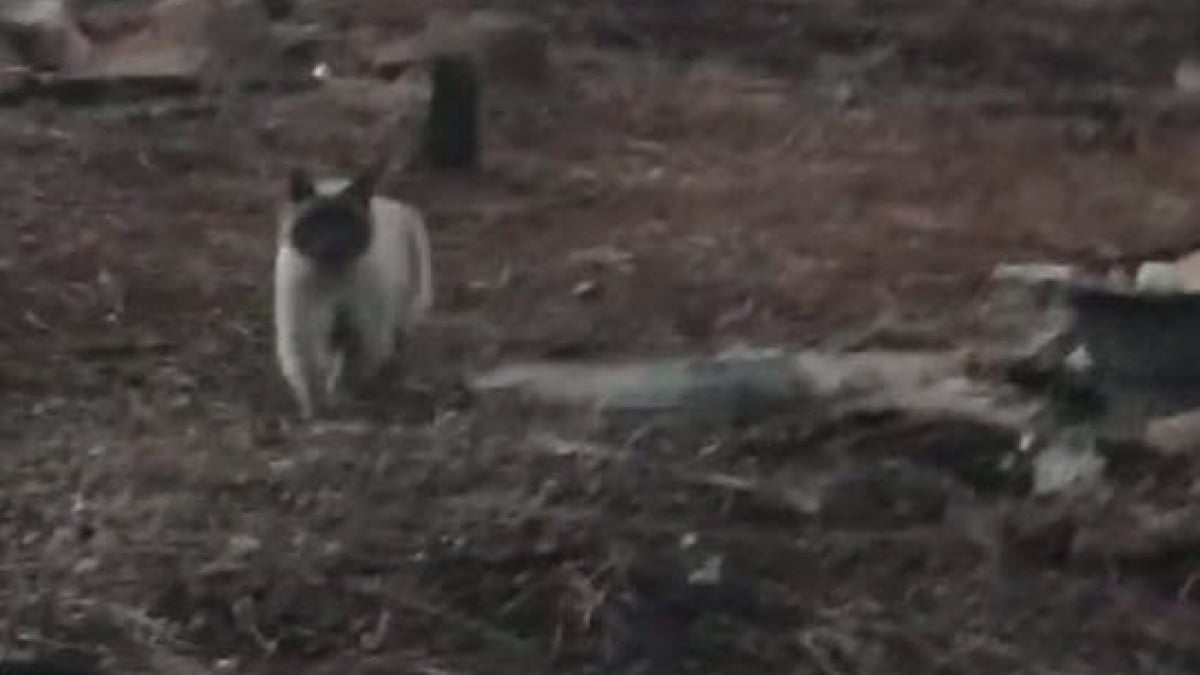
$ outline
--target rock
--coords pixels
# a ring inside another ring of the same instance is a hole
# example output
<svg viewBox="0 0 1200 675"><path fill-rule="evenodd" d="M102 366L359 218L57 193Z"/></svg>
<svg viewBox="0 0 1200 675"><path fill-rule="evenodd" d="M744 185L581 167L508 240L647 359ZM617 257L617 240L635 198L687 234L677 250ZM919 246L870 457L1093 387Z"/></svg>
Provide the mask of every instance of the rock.
<svg viewBox="0 0 1200 675"><path fill-rule="evenodd" d="M1190 253L1170 262L1152 261L1142 263L1138 269L1135 282L1135 289L1140 292L1153 293L1168 293L1177 292L1188 293L1200 291L1200 251Z"/></svg>
<svg viewBox="0 0 1200 675"><path fill-rule="evenodd" d="M1033 494L1042 495L1079 491L1094 491L1103 487L1106 461L1096 450L1096 438L1089 427L1077 427L1060 431L1051 438L1051 442L1034 457L1033 464Z"/></svg>
<svg viewBox="0 0 1200 675"><path fill-rule="evenodd" d="M1085 346L1077 346L1068 352L1064 360L1063 365L1069 372L1080 374L1084 374L1091 371L1095 366L1094 361Z"/></svg>
<svg viewBox="0 0 1200 675"><path fill-rule="evenodd" d="M567 257L567 261L573 264L592 266L597 269L612 270L625 274L633 273L634 254L611 245L604 245L589 248L573 250Z"/></svg>
<svg viewBox="0 0 1200 675"><path fill-rule="evenodd" d="M1066 289L1078 273L1069 265L1036 264L1002 264L993 269L991 290L977 313L985 333L981 351L988 355L985 360L1020 369L1044 372L1057 370L1073 346L1072 317L1065 301Z"/></svg>
<svg viewBox="0 0 1200 675"><path fill-rule="evenodd" d="M514 13L491 10L479 10L464 14L439 10L431 16L424 31L392 42L376 50L371 60L376 71L386 75L397 73L416 63L442 54L467 54L474 60L489 84L542 85L550 76L549 31L544 24L530 17Z"/></svg>
<svg viewBox="0 0 1200 675"><path fill-rule="evenodd" d="M746 415L761 414L785 405L797 405L810 398L821 385L805 381L785 356L762 358L737 358L679 359L640 363L612 364L520 364L501 368L476 379L472 385L480 393L515 392L546 403L595 408L609 415L638 418L669 413L684 413L698 418L728 420Z"/></svg>
<svg viewBox="0 0 1200 675"><path fill-rule="evenodd" d="M1176 270L1173 264L1152 261L1141 264L1138 268L1135 279L1135 287L1137 291L1149 293L1163 293L1178 292L1182 290L1182 285L1176 274Z"/></svg>
<svg viewBox="0 0 1200 675"><path fill-rule="evenodd" d="M78 23L63 0L8 0L0 11L0 35L22 59L25 64L38 70L65 71L80 66L90 58L93 47L90 41L82 32Z"/></svg>
<svg viewBox="0 0 1200 675"><path fill-rule="evenodd" d="M1200 251L1195 251L1181 257L1173 262L1175 277L1181 290L1187 292L1200 292Z"/></svg>
<svg viewBox="0 0 1200 675"><path fill-rule="evenodd" d="M575 297L582 300L593 300L601 296L603 291L602 285L596 279L587 279L579 282L574 285L571 290L571 294Z"/></svg>
<svg viewBox="0 0 1200 675"><path fill-rule="evenodd" d="M1187 94L1200 94L1200 59L1193 57L1189 57L1181 60L1177 66L1174 73L1174 82L1177 89L1181 92Z"/></svg>
<svg viewBox="0 0 1200 675"><path fill-rule="evenodd" d="M595 410L627 420L668 413L678 414L697 422L747 421L783 409L792 411L901 410L928 415L960 416L1019 430L1030 414L1024 405L1001 405L987 387L961 379L957 356L940 353L911 354L888 352L832 354L813 351L790 353L779 350L731 350L715 356L618 363L583 363L537 362L503 366L473 379L470 386L480 394L516 395L539 403Z"/></svg>
<svg viewBox="0 0 1200 675"><path fill-rule="evenodd" d="M1068 265L1045 263L1003 263L996 266L993 270L992 277L994 281L1005 283L1014 283L1029 286L1059 286L1068 283L1077 277L1077 273L1074 268Z"/></svg>
<svg viewBox="0 0 1200 675"><path fill-rule="evenodd" d="M1145 441L1153 449L1165 455L1178 455L1193 454L1200 450L1200 409L1195 409L1169 416L1154 419L1149 422L1145 431Z"/></svg>

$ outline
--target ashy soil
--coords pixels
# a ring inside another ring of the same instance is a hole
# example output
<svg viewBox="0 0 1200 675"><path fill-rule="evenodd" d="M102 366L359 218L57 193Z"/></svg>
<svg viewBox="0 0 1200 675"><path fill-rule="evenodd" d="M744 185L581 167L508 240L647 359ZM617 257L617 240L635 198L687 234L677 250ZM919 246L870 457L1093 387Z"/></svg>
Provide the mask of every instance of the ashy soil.
<svg viewBox="0 0 1200 675"><path fill-rule="evenodd" d="M1197 25L1189 7L1146 0L836 3L767 0L551 2L511 2L554 25L563 68L552 92L517 114L494 110L486 130L486 167L476 174L395 174L383 190L427 210L435 253L440 307L360 414L336 424L301 426L273 366L269 306L276 205L287 165L350 171L378 141L374 120L302 94L253 97L236 115L172 114L151 101L83 109L36 102L0 112L0 222L9 244L0 251L0 552L0 619L6 645L37 653L99 655L118 672L520 673L1188 673L1200 666L1194 574L1199 548L1180 543L1164 566L1075 565L1067 561L1061 504L977 486L933 462L906 462L931 443L969 454L987 442L966 432L945 440L868 419L822 430L792 418L759 427L686 434L647 429L599 438L554 415L470 396L464 376L502 360L533 357L579 358L703 352L736 343L806 345L838 340L886 316L923 347L961 345L975 334L987 278L996 262L1052 260L1092 265L1196 244L1200 142L1188 117L1153 114ZM763 476L803 483L808 460L838 451L848 473L845 517L823 519L745 488ZM1119 478L1116 494L1163 508L1185 502L1195 465L1185 458L1164 477ZM342 6L346 22L379 30L412 24L414 7L363 1ZM1031 546L1013 546L1009 522L1041 533Z"/></svg>

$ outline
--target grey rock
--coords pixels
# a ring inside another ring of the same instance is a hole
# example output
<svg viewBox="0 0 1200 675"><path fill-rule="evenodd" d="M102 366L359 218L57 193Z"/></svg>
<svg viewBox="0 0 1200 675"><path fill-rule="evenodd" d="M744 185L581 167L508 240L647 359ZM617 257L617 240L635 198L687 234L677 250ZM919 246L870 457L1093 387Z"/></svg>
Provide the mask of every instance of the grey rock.
<svg viewBox="0 0 1200 675"><path fill-rule="evenodd" d="M1193 54L1183 59L1178 63L1174 72L1174 82L1175 86L1179 91L1189 95L1195 95L1200 94L1200 59Z"/></svg>
<svg viewBox="0 0 1200 675"><path fill-rule="evenodd" d="M1057 370L1075 345L1072 316L1066 298L1070 284L1077 274L1071 266L1047 264L1007 264L998 266L993 270L991 287L978 312L978 319L983 331L983 343L980 350L990 356L989 360L1037 372L1051 372Z"/></svg>
<svg viewBox="0 0 1200 675"><path fill-rule="evenodd" d="M470 385L479 394L514 395L540 403L583 408L627 419L673 413L701 422L747 421L785 409L789 411L835 412L852 409L903 409L936 415L965 416L989 423L1019 428L1031 414L1028 405L1001 404L989 387L962 378L955 355L942 353L912 354L888 352L833 354L813 351L790 353L779 350L737 350L713 356L616 363L578 363L544 362L509 364L474 378Z"/></svg>
<svg viewBox="0 0 1200 675"><path fill-rule="evenodd" d="M1060 430L1052 439L1050 443L1035 456L1033 462L1033 494L1044 495L1068 492L1093 492L1103 487L1107 460L1096 451L1096 440L1092 429L1085 426Z"/></svg>
<svg viewBox="0 0 1200 675"><path fill-rule="evenodd" d="M1154 419L1149 422L1145 430L1145 440L1148 446L1155 451L1167 456L1190 455L1200 452L1200 409L1192 409L1172 415Z"/></svg>
<svg viewBox="0 0 1200 675"><path fill-rule="evenodd" d="M996 266L993 270L992 277L994 281L1005 283L1013 283L1031 286L1060 285L1067 283L1076 278L1077 272L1072 266L1052 263L1003 263Z"/></svg>

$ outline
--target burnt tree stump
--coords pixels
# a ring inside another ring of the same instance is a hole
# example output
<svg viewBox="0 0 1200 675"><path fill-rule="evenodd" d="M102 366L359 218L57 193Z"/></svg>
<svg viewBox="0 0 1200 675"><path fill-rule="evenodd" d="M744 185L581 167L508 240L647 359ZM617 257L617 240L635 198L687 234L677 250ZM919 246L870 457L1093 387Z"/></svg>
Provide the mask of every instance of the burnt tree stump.
<svg viewBox="0 0 1200 675"><path fill-rule="evenodd" d="M468 55L461 54L433 56L431 66L432 95L418 153L414 160L414 165L437 169L472 169L480 166L481 82L475 63Z"/></svg>

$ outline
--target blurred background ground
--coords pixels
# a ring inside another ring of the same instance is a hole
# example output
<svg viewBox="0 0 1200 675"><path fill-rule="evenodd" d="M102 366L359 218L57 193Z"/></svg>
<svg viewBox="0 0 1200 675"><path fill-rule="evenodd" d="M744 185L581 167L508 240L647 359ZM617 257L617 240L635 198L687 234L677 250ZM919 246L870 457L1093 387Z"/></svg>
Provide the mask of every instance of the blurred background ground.
<svg viewBox="0 0 1200 675"><path fill-rule="evenodd" d="M915 328L922 346L950 347L974 334L983 285L996 262L1049 259L1093 265L1196 243L1196 122L1173 108L1175 65L1196 46L1200 22L1189 4L1135 0L981 2L605 1L513 1L493 6L529 12L551 25L559 71L532 114L489 114L480 174L395 174L385 190L428 211L441 305L368 422L313 430L296 426L272 361L269 296L279 178L290 163L347 171L378 141L377 119L297 94L257 94L232 118L138 115L125 106L84 107L33 100L0 112L0 218L9 245L0 254L0 477L0 603L6 643L31 650L100 653L128 671L223 667L242 672L534 673L588 671L628 648L647 656L651 673L1187 673L1200 664L1192 541L1145 565L1068 564L1055 528L1028 553L999 522L1056 522L1070 506L982 488L926 462L921 474L950 482L957 509L898 503L901 479L875 454L847 456L867 487L847 489L854 516L828 523L690 475L803 475L806 458L855 433L903 457L940 442L968 454L978 438L937 439L881 428L813 430L796 420L699 436L646 434L593 446L554 417L472 401L459 382L470 370L513 357L590 357L702 352L735 343L807 345L834 339L886 316ZM360 1L309 7L329 31L381 34L414 30L438 3ZM1185 503L1195 466L1185 458L1165 478L1141 476L1119 489L1161 510ZM679 581L720 561L719 593Z"/></svg>

